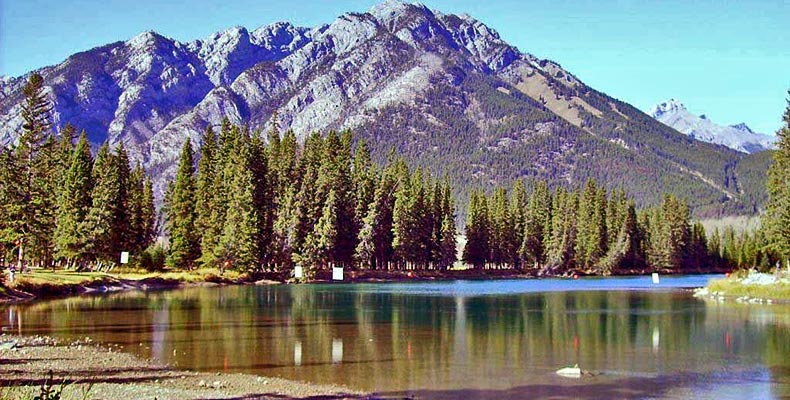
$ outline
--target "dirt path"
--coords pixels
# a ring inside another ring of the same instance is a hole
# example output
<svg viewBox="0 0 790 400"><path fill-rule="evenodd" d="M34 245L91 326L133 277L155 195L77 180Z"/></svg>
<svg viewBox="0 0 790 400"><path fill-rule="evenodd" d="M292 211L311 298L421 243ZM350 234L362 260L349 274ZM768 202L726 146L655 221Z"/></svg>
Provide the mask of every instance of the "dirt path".
<svg viewBox="0 0 790 400"><path fill-rule="evenodd" d="M50 370L54 374L55 389L59 389L64 381L63 399L271 399L368 399L373 397L339 386L316 385L277 378L270 378L241 374L202 373L176 370L149 360L143 360L111 348L96 345L88 339L78 342L61 342L48 337L25 337L0 335L0 399L28 399L39 394ZM14 349L8 349L14 341Z"/></svg>

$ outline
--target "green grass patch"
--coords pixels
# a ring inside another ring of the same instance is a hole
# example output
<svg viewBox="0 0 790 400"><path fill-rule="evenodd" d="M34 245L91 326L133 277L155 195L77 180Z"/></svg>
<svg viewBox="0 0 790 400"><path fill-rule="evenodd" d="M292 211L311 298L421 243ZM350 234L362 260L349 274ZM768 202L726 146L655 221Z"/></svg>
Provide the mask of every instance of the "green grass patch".
<svg viewBox="0 0 790 400"><path fill-rule="evenodd" d="M111 286L136 282L150 286L176 286L183 283L189 284L206 282L221 283L240 283L249 280L248 276L237 271L226 271L220 274L218 269L211 268L189 271L177 271L147 272L140 270L127 270L117 273L64 271L36 270L22 274L16 274L15 281L9 286L13 289L38 296L60 296L80 293L89 287Z"/></svg>
<svg viewBox="0 0 790 400"><path fill-rule="evenodd" d="M781 300L790 300L790 283L777 283L768 285L748 284L744 284L732 278L721 279L713 280L709 283L708 288L709 292L719 292L729 296L748 296L754 298Z"/></svg>

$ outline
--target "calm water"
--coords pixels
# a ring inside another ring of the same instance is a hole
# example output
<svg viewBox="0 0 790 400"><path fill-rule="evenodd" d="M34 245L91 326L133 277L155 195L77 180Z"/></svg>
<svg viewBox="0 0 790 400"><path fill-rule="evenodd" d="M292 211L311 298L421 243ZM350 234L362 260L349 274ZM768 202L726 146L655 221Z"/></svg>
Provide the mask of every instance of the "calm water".
<svg viewBox="0 0 790 400"><path fill-rule="evenodd" d="M609 278L569 280L469 281L433 283L221 287L83 297L1 308L1 321L6 331L74 338L89 336L99 342L119 344L127 351L160 360L185 369L253 373L321 383L339 383L357 389L387 394L410 394L432 398L671 398L762 399L790 397L790 307L710 303L695 299L685 287L703 286L710 276L664 278L657 288L646 278ZM578 379L558 377L553 371L575 363L600 375Z"/></svg>

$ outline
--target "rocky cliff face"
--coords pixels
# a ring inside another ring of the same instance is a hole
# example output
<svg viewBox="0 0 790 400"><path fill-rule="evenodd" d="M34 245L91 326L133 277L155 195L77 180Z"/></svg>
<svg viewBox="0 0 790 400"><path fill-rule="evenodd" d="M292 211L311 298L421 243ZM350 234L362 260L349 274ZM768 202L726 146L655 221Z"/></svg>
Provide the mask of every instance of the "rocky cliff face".
<svg viewBox="0 0 790 400"><path fill-rule="evenodd" d="M467 187L524 178L541 178L574 184L591 177L641 193L637 198L651 203L674 184L690 188L699 205L715 207L718 199L737 200L739 188L730 186L725 166L740 159L737 153L691 140L628 105L589 88L558 64L520 51L502 40L495 30L467 15L447 15L420 5L388 0L364 13L346 13L327 25L304 29L282 21L250 31L238 26L189 43L181 43L151 32L71 56L59 65L41 69L55 108L54 120L58 128L67 122L87 131L92 142L126 143L132 156L155 174L159 193L173 175L178 151L187 138L196 144L207 125L217 126L225 116L235 123L266 130L276 110L281 127L294 130L300 139L314 131L350 128L370 141L375 155L382 160L393 147L415 165L429 167L435 173L449 175L463 195ZM19 105L24 77L1 81L0 92L0 144L13 143L20 129Z"/></svg>
<svg viewBox="0 0 790 400"><path fill-rule="evenodd" d="M695 139L716 144L720 144L741 152L750 153L762 151L775 148L774 144L775 138L770 136L754 132L744 123L727 126L717 124L709 119L704 115L697 116L689 112L683 104L676 100L671 99L653 107L648 113L659 121Z"/></svg>

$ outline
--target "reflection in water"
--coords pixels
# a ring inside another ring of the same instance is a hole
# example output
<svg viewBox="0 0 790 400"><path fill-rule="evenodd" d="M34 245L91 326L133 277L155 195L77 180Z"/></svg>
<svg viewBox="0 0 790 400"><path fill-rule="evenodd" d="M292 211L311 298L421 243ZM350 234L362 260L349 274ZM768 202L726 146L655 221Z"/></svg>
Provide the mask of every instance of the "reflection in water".
<svg viewBox="0 0 790 400"><path fill-rule="evenodd" d="M363 390L374 390L390 394L402 392L450 398L518 397L518 393L546 394L578 393L582 384L585 392L606 397L669 397L770 398L790 395L790 307L704 303L681 291L568 291L492 294L499 282L490 282L483 295L450 289L451 296L419 291L419 284L412 285L407 293L398 293L386 285L302 285L294 286L199 288L167 292L125 293L108 296L81 297L27 305L8 306L6 327L29 334L47 334L69 338L90 336L96 341L121 344L128 351L190 369L255 373L323 383L339 383ZM576 364L602 375L572 381L555 375L556 368Z"/></svg>

